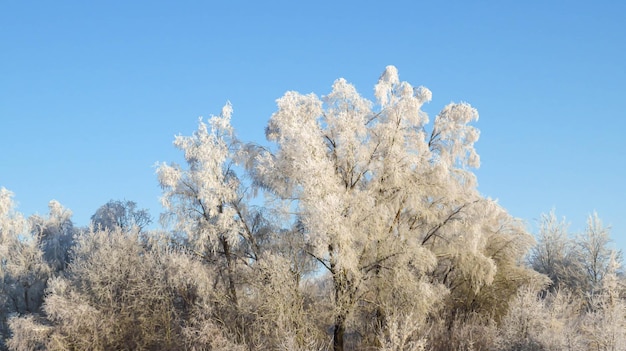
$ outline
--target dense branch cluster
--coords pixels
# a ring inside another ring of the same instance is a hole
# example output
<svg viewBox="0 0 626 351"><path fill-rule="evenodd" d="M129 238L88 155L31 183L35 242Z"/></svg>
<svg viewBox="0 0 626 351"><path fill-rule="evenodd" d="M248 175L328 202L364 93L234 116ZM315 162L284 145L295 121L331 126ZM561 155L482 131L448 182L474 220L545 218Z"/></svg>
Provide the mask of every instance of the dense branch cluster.
<svg viewBox="0 0 626 351"><path fill-rule="evenodd" d="M202 122L192 136L177 136L173 144L184 154L184 165L162 163L156 171L162 191L161 229L150 229L151 216L131 201L111 201L96 211L88 228L74 227L69 210L52 200L48 217L36 216L26 219L16 211L10 191L0 189L0 349L21 350L460 350L616 350L626 349L626 305L622 297L621 254L611 249L608 229L593 214L584 233L574 237L553 213L543 216L537 240L497 202L479 194L473 170L481 163L474 147L480 132L472 125L479 113L467 103L449 104L431 121L421 107L432 99L430 90L400 81L396 68L389 65L374 88L375 102L362 97L345 79L336 80L327 96L289 92L277 100L277 109L266 127L267 145L240 142L230 123L232 108L228 103L219 115Z"/></svg>

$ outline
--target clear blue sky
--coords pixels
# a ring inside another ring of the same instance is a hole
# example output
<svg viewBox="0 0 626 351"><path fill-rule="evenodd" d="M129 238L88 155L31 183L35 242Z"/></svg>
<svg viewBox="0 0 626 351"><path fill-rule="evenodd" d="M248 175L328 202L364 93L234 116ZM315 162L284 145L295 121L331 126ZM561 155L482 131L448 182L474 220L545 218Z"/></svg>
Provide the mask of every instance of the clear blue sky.
<svg viewBox="0 0 626 351"><path fill-rule="evenodd" d="M98 207L111 199L133 200L157 217L161 210L154 163L180 160L180 153L171 145L175 134L189 135L196 129L198 117L217 113L228 99L234 106L233 122L242 140L264 142L263 127L275 108L275 100L288 90L327 94L335 78L344 77L371 98L373 86L387 64L397 65L402 79L433 90L433 101L425 108L432 116L450 101L467 101L479 110L481 137L477 146L483 165L477 172L481 193L499 200L513 215L525 219L531 228L540 214L553 208L572 223L572 230L582 230L587 215L595 209L606 224L613 225L612 235L621 248L626 248L626 108L626 2L622 1L265 1L28 1L0 0L0 185L13 191L23 214L47 213L47 202L53 198L73 210L75 223L84 226Z"/></svg>

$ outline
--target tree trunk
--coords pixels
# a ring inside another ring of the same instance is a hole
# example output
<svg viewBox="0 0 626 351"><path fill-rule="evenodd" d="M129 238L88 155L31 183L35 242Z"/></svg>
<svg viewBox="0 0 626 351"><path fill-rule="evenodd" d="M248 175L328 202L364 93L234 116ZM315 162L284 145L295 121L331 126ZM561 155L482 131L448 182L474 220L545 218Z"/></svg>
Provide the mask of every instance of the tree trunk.
<svg viewBox="0 0 626 351"><path fill-rule="evenodd" d="M344 345L345 323L345 317L342 313L336 317L335 321L333 339L333 351L344 351Z"/></svg>
<svg viewBox="0 0 626 351"><path fill-rule="evenodd" d="M224 251L227 267L227 277L228 291L232 302L235 308L238 308L238 301L236 289L234 279L234 273L232 265L233 265L233 259L232 255L230 251L230 246L225 238L221 238L222 247Z"/></svg>

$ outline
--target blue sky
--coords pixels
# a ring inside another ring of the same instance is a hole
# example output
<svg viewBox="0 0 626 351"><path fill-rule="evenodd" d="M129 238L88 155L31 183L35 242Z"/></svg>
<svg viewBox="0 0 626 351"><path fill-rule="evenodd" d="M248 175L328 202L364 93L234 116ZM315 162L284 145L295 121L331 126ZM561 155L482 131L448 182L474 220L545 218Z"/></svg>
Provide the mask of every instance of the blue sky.
<svg viewBox="0 0 626 351"><path fill-rule="evenodd" d="M480 192L498 200L514 215L525 219L531 229L541 214L555 208L558 216L566 216L574 232L582 229L588 214L596 210L605 223L613 226L612 235L620 248L626 248L626 140L624 136L626 83L626 1L320 1L312 2L290 1L62 1L47 2L0 0L0 185L13 191L23 214L46 213L48 200L55 199L73 210L75 223L84 226L98 207L111 199L133 200L157 217L161 210L154 163L180 160L180 153L171 145L175 134L189 135L196 129L198 117L218 113L227 100L234 106L233 124L242 140L264 142L263 127L275 108L275 100L288 90L327 94L335 78L344 77L371 98L374 84L386 65L397 65L402 80L431 89L434 100L424 109L433 116L448 102L468 101L479 110L481 138L476 145L483 164L477 172Z"/></svg>

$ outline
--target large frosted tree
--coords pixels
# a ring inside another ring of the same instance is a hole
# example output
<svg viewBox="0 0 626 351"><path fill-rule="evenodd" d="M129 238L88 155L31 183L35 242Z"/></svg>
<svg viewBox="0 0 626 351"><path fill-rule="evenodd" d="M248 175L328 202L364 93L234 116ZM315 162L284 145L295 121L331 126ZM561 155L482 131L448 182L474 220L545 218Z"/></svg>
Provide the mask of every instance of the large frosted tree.
<svg viewBox="0 0 626 351"><path fill-rule="evenodd" d="M420 108L431 99L431 91L400 81L395 67L388 66L375 87L375 103L363 97L344 78L336 81L330 94L321 98L313 94L305 95L290 91L277 101L278 111L273 114L266 130L267 137L276 147L268 149L259 147L248 166L258 185L280 199L293 201L289 209L295 213L298 228L305 234L308 253L329 273L332 288L333 342L335 351L344 349L348 328L361 335L386 333L387 319L396 313L391 306L402 306L402 313L409 313L415 318L424 318L444 293L463 284L475 292L492 283L497 273L498 252L511 253L507 260L520 259L532 241L519 224L492 200L483 198L476 189L476 179L471 169L479 166L479 158L474 148L480 132L469 123L478 119L477 111L466 103L446 105L429 126L429 117ZM366 324L359 325L356 317L374 317L374 331ZM489 246L495 242L501 243L499 250Z"/></svg>

